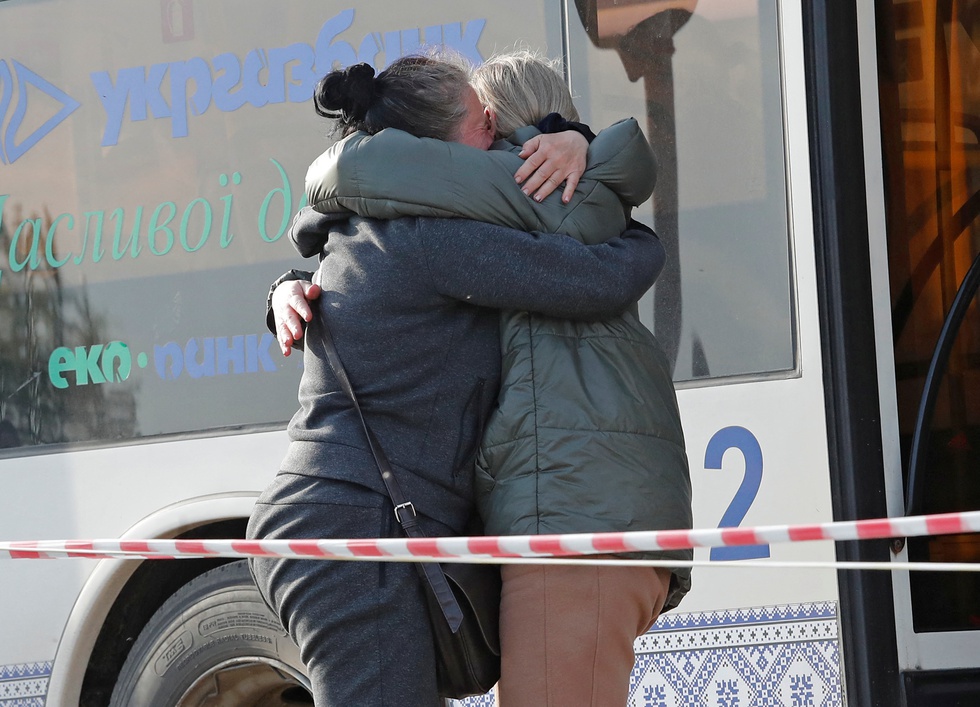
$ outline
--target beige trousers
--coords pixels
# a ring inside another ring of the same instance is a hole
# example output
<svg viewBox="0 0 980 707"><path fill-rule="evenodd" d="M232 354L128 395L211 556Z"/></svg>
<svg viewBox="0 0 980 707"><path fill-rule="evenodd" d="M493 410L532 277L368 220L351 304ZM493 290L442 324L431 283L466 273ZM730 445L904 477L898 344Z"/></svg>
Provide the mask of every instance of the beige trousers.
<svg viewBox="0 0 980 707"><path fill-rule="evenodd" d="M635 660L632 642L651 627L663 606L669 586L670 572L663 568L599 566L504 565L500 621L502 673L497 689L500 707L624 707L628 701L629 679Z"/></svg>

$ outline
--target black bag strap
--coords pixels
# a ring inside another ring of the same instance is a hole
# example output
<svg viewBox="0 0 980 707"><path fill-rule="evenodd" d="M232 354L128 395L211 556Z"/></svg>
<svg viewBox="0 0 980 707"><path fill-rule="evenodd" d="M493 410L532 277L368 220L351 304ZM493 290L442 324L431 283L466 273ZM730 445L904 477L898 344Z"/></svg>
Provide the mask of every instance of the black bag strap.
<svg viewBox="0 0 980 707"><path fill-rule="evenodd" d="M404 497L390 464L380 444L366 420L332 338L330 331L325 319L321 317L319 322L326 357L341 387L350 399L359 417L373 457L381 474L385 486L394 506L394 515L409 538L421 538L426 536L418 523L414 505ZM457 632L463 619L462 612L443 571L439 564L432 562L424 562L417 564L430 586L453 633Z"/></svg>

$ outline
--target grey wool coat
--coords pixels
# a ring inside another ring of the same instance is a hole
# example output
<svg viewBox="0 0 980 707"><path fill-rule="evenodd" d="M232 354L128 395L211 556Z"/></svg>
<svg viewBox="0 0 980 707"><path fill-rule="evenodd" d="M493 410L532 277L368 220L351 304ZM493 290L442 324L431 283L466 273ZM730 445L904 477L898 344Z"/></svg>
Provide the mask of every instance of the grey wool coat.
<svg viewBox="0 0 980 707"><path fill-rule="evenodd" d="M654 236L639 230L603 245L587 247L563 236L529 234L489 224L459 219L404 218L384 221L346 216L337 222L306 207L295 217L291 234L296 242L314 241L321 260L316 280L325 288L315 303L316 315L308 328L299 409L287 427L291 442L276 479L257 500L247 531L248 538L371 538L401 536L358 417L326 361L320 334L327 324L370 426L382 443L402 490L418 511L420 524L429 536L462 534L473 511L473 457L499 385L499 308L534 308L557 316L593 318L614 315L649 286L662 264L664 250ZM317 704L438 704L435 659L422 581L413 566L399 564L253 558L250 564L257 587L301 650Z"/></svg>

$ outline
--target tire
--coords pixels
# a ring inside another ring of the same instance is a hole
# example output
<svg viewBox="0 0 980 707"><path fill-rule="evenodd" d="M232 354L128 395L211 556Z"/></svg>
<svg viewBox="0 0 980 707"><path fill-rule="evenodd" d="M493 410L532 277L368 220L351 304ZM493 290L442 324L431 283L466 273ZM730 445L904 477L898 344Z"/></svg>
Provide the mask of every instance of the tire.
<svg viewBox="0 0 980 707"><path fill-rule="evenodd" d="M262 599L251 578L245 561L222 565L195 578L172 595L153 616L141 632L124 664L112 694L110 707L296 707L313 704L308 681L296 647Z"/></svg>

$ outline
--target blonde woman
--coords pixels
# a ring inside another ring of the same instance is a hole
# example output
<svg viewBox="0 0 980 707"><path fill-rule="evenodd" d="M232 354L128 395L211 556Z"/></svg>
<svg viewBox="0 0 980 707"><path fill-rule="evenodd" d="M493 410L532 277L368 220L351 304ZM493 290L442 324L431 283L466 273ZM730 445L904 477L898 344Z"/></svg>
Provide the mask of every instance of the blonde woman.
<svg viewBox="0 0 980 707"><path fill-rule="evenodd" d="M477 503L489 535L536 534L683 528L691 526L690 487L683 436L667 362L656 341L630 310L601 321L577 322L514 309L501 314L502 385L475 460ZM328 214L343 210L374 218L395 219L404 216L456 216L528 230L563 233L586 244L603 243L627 227L629 210L650 196L655 172L652 153L635 120L622 121L594 137L581 181L547 197L540 192L560 185L546 170L519 190L513 175L542 138L536 126L583 131L566 85L550 64L527 52L496 57L477 69L472 83L484 108L485 126L499 138L488 152L390 130L351 136L327 150L311 167L306 179L311 209ZM626 704L635 638L647 630L662 610L676 606L691 584L688 570L610 567L599 564L594 567L504 566L501 611L502 675L498 690L502 707ZM287 303L298 287L274 295L275 313L290 317ZM315 252L320 243L316 234L295 241L303 254ZM688 559L690 552L645 553L646 557Z"/></svg>

